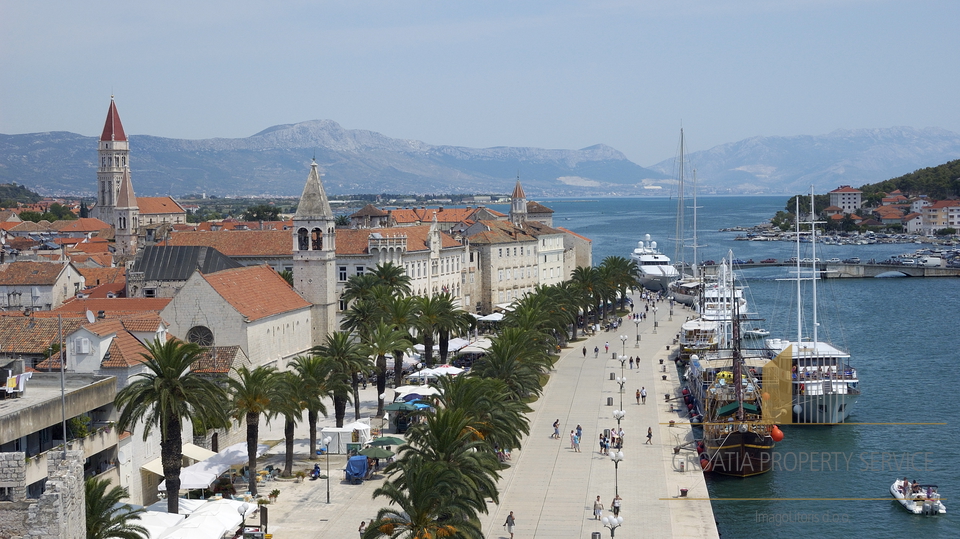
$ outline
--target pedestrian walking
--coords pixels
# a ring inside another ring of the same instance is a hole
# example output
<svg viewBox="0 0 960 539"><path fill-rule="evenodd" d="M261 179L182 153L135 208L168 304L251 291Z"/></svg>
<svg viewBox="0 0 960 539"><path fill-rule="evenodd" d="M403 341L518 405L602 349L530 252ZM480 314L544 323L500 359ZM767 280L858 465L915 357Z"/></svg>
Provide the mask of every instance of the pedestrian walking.
<svg viewBox="0 0 960 539"><path fill-rule="evenodd" d="M560 439L559 425L559 419L557 419L554 423L553 425L554 431L553 435L551 437L553 438Z"/></svg>
<svg viewBox="0 0 960 539"><path fill-rule="evenodd" d="M516 522L513 511L510 512L504 524L504 526L510 535L510 539L513 539Z"/></svg>
<svg viewBox="0 0 960 539"><path fill-rule="evenodd" d="M614 516L618 516L619 514L622 502L622 498L617 494L614 499L612 503L611 510Z"/></svg>
<svg viewBox="0 0 960 539"><path fill-rule="evenodd" d="M608 353L609 351L609 342L605 342L605 353Z"/></svg>
<svg viewBox="0 0 960 539"><path fill-rule="evenodd" d="M577 437L582 437L582 427L578 424L576 428L576 433Z"/></svg>
<svg viewBox="0 0 960 539"><path fill-rule="evenodd" d="M595 358L597 358L599 353L599 349L596 345L594 351L595 354Z"/></svg>
<svg viewBox="0 0 960 539"><path fill-rule="evenodd" d="M629 359L629 368L632 370L634 367L634 360L633 356L630 356Z"/></svg>
<svg viewBox="0 0 960 539"><path fill-rule="evenodd" d="M593 507L594 513L596 520L600 520L602 515L603 507L600 496L598 495L595 502Z"/></svg>
<svg viewBox="0 0 960 539"><path fill-rule="evenodd" d="M362 538L366 530L366 525L365 521L362 521L358 529L359 534L361 538Z"/></svg>
<svg viewBox="0 0 960 539"><path fill-rule="evenodd" d="M570 430L570 435L571 449L576 449L576 435L574 430Z"/></svg>
<svg viewBox="0 0 960 539"><path fill-rule="evenodd" d="M579 435L575 435L573 440L574 440L573 444L575 452L581 453L580 446L580 442L581 438Z"/></svg>
<svg viewBox="0 0 960 539"><path fill-rule="evenodd" d="M642 387L639 393L642 403L643 404L645 404L645 401L647 394L645 387Z"/></svg>
<svg viewBox="0 0 960 539"><path fill-rule="evenodd" d="M587 354L587 350L586 346L583 346L582 351L583 357L585 358Z"/></svg>
<svg viewBox="0 0 960 539"><path fill-rule="evenodd" d="M646 436L647 440L644 445L648 444L652 445L652 427L648 427L647 435Z"/></svg>

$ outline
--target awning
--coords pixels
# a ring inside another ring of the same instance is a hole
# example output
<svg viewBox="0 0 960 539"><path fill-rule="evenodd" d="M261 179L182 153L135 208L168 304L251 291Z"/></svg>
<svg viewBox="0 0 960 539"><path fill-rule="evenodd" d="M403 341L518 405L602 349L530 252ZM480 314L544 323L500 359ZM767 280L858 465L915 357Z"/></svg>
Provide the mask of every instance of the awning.
<svg viewBox="0 0 960 539"><path fill-rule="evenodd" d="M191 443L187 443L182 445L182 452L183 456L199 462L207 459L217 454L216 453ZM158 457L141 466L141 469L158 475L163 476L161 457Z"/></svg>
<svg viewBox="0 0 960 539"><path fill-rule="evenodd" d="M717 414L719 418L731 414L736 411L739 407L738 402L732 402L720 408ZM750 403L743 403L743 407L746 412L751 413L759 413L759 409L754 405Z"/></svg>
<svg viewBox="0 0 960 539"><path fill-rule="evenodd" d="M239 465L247 463L248 459L246 447L246 442L240 442L221 451L215 456L181 470L181 490L185 490L201 488L206 488L216 480L218 476L229 470L234 465ZM256 456L259 457L270 448L264 444L258 444ZM165 480L157 488L162 491L166 490Z"/></svg>

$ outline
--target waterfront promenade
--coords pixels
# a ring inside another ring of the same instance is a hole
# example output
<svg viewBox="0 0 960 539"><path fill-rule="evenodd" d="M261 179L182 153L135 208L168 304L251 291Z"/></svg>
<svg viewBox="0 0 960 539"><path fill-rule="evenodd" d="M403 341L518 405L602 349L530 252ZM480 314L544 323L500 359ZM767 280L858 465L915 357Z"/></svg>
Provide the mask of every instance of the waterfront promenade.
<svg viewBox="0 0 960 539"><path fill-rule="evenodd" d="M668 420L684 421L664 401L664 393L677 394L677 371L667 359L680 325L692 312L677 305L671 321L665 301L659 307L657 333L653 333L652 314L640 324L641 346L636 348L636 325L626 320L618 332L600 332L563 349L542 397L531 406L530 433L523 441L523 449L515 451L499 483L500 504L489 504L489 514L481 517L486 538L509 538L502 524L511 510L517 519L515 538L590 538L594 531L608 538L610 531L592 517L593 502L599 494L608 516L615 489L615 466L608 456L599 454L598 433L618 426L612 412L620 406L619 386L609 375L621 376L621 364L613 355L640 356L639 367L622 369L627 379L623 400L624 460L619 465L618 489L623 500L621 514L625 522L616 532L617 537L692 537L710 539L718 535L702 472L692 451L684 450L675 456L673 446L692 439L689 426L669 427ZM282 481L269 482L261 491L281 489L277 503L269 505L270 531L275 539L354 536L361 521L370 521L385 503L383 499L371 499L372 492L384 481L380 477L355 486L341 482L344 456L331 456L331 504L326 504L326 483L322 480L297 483ZM297 425L297 470L313 465L305 459L306 425ZM584 429L580 454L570 448L570 432L579 424ZM375 404L375 389L362 391L364 415L370 415ZM281 439L282 424L261 428L262 440ZM261 465L281 463L283 444L275 446ZM637 405L634 392L642 386L647 390L646 405ZM551 438L554 420L560 419L561 439ZM653 427L653 445L644 445L647 428ZM679 498L680 488L688 489L688 499ZM665 359L666 372L661 372L660 359ZM604 342L610 343L610 352L604 354ZM594 358L593 347L600 347L599 357ZM681 460L687 465L684 472L679 471ZM635 300L638 311L643 309L640 300ZM589 350L585 358L581 352L584 345ZM618 336L628 336L625 346ZM378 418L370 421L378 427Z"/></svg>

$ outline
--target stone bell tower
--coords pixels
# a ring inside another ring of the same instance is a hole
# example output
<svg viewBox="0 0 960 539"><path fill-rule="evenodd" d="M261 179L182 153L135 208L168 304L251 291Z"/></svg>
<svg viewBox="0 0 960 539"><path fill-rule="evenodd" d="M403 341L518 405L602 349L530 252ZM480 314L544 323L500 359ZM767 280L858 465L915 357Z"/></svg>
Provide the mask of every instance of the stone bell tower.
<svg viewBox="0 0 960 539"><path fill-rule="evenodd" d="M293 219L293 274L294 288L311 304L312 342L314 346L323 344L328 333L336 331L336 268L335 223L328 199L323 187L317 164L314 160Z"/></svg>

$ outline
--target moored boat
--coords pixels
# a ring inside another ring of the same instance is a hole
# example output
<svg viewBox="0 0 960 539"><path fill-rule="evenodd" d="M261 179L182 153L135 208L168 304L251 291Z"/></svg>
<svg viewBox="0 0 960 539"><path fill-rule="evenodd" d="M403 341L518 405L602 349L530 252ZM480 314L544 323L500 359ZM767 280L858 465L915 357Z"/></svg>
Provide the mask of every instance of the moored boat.
<svg viewBox="0 0 960 539"><path fill-rule="evenodd" d="M743 334L745 338L761 339L769 336L771 332L763 328L756 327L750 329L744 330Z"/></svg>
<svg viewBox="0 0 960 539"><path fill-rule="evenodd" d="M940 498L936 485L923 485L915 483L911 484L905 479L896 479L890 488L891 495L911 514L933 515L946 514L946 508Z"/></svg>
<svg viewBox="0 0 960 539"><path fill-rule="evenodd" d="M656 291L667 290L670 283L679 278L679 271L673 266L669 257L661 253L656 242L651 240L650 234L646 234L644 240L639 241L637 246L631 254L631 259L637 263L639 274L639 281L641 285L650 290Z"/></svg>

